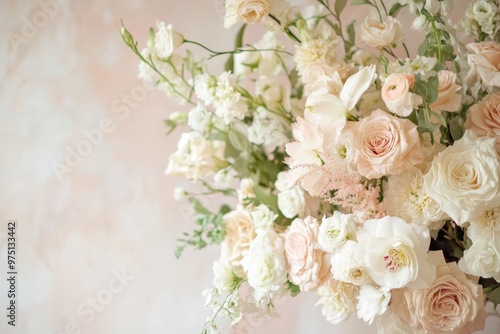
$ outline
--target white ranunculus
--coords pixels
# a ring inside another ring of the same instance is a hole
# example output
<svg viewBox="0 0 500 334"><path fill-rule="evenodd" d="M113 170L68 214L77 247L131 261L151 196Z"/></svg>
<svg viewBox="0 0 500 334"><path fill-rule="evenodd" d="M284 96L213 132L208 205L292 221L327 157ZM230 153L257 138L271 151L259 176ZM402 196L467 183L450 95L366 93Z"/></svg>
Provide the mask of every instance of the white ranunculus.
<svg viewBox="0 0 500 334"><path fill-rule="evenodd" d="M252 211L251 214L255 229L257 230L257 233L264 230L272 229L274 220L279 216L272 211L264 204L260 204L257 208Z"/></svg>
<svg viewBox="0 0 500 334"><path fill-rule="evenodd" d="M317 292L320 296L320 298L316 305L322 305L322 313L326 320L334 324L338 324L349 318L356 308L356 298L358 294L359 288L356 286L345 282L333 280L329 280L328 282L319 288Z"/></svg>
<svg viewBox="0 0 500 334"><path fill-rule="evenodd" d="M480 276L485 278L489 278L493 277L495 280L500 281L500 246L498 240L490 241L486 240L484 241L474 242L471 247L464 252L464 256L460 259L459 264L460 269L466 273L477 276Z"/></svg>
<svg viewBox="0 0 500 334"><path fill-rule="evenodd" d="M251 243L248 255L243 259L242 264L244 269L247 273L248 283L254 290L254 296L257 301L280 292L284 287L287 281L287 273L285 265L284 247L282 238L274 231L270 229L262 233L259 233L255 239Z"/></svg>
<svg viewBox="0 0 500 334"><path fill-rule="evenodd" d="M278 207L283 215L287 218L291 219L299 215L304 211L306 207L305 196L304 192L301 187L297 185L290 189L279 192L277 196L278 202Z"/></svg>
<svg viewBox="0 0 500 334"><path fill-rule="evenodd" d="M358 220L356 216L352 214L343 214L337 211L336 211L332 217L324 217L321 223L318 236L318 244L323 251L330 253L341 247L347 240L356 240L356 224Z"/></svg>
<svg viewBox="0 0 500 334"><path fill-rule="evenodd" d="M360 293L358 297L359 302L357 306L357 311L358 317L371 324L377 315L379 316L385 313L388 307L391 297L390 289L384 287L376 288L370 285L366 285L361 288Z"/></svg>
<svg viewBox="0 0 500 334"><path fill-rule="evenodd" d="M466 130L463 138L455 142L453 146L449 146L435 157L429 171L424 176L424 183L427 194L440 204L443 211L449 215L457 224L461 225L470 220L476 218L486 210L500 205L500 195L499 178L500 168L497 154L495 148L495 138L477 137L471 130Z"/></svg>
<svg viewBox="0 0 500 334"><path fill-rule="evenodd" d="M331 257L331 269L334 279L354 284L360 286L372 283L372 281L362 260L356 254L358 243L351 240L347 240L342 247L334 252Z"/></svg>
<svg viewBox="0 0 500 334"><path fill-rule="evenodd" d="M228 29L235 24L239 22L243 22L249 24L251 24L259 22L265 17L269 14L270 9L268 1L264 0L227 0L225 4L226 11L224 21L224 27Z"/></svg>
<svg viewBox="0 0 500 334"><path fill-rule="evenodd" d="M360 32L361 40L373 47L382 47L389 46L393 44L401 42L404 38L400 22L396 19L388 15L382 23L378 18L375 18L367 16L360 28Z"/></svg>
<svg viewBox="0 0 500 334"><path fill-rule="evenodd" d="M176 48L178 48L184 41L183 35L179 33L174 30L171 24L167 25L163 22L157 22L158 30L155 35L154 40L154 47L156 51L159 58L167 59L171 57Z"/></svg>
<svg viewBox="0 0 500 334"><path fill-rule="evenodd" d="M388 288L395 289L407 286L414 288L425 288L435 279L435 267L427 261L427 253L430 241L430 235L428 229L421 225L415 224L409 224L397 217L386 216L380 219L374 219L366 221L362 229L357 234L359 245L357 249L357 256L362 259L369 274L375 283Z"/></svg>

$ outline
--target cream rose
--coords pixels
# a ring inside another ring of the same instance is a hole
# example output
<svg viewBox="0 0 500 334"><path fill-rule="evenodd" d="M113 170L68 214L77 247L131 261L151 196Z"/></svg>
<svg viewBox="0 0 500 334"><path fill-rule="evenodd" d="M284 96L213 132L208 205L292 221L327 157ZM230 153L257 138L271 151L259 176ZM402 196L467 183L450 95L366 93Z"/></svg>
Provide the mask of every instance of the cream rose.
<svg viewBox="0 0 500 334"><path fill-rule="evenodd" d="M381 93L382 98L389 110L400 116L405 117L411 114L412 110L422 103L422 98L419 96L410 92L410 90L414 84L414 77L412 74L404 73L391 73L386 79L382 88Z"/></svg>
<svg viewBox="0 0 500 334"><path fill-rule="evenodd" d="M404 38L402 31L400 22L396 19L390 16L387 16L382 23L378 18L368 17L367 16L360 28L360 32L362 41L373 47L384 47L393 44L401 42Z"/></svg>
<svg viewBox="0 0 500 334"><path fill-rule="evenodd" d="M456 92L461 89L460 85L456 84L457 77L456 73L447 70L443 70L438 73L439 86L438 87L438 96L436 100L430 106L431 110L438 112L445 111L452 112L456 112L460 106L461 100L461 95Z"/></svg>
<svg viewBox="0 0 500 334"><path fill-rule="evenodd" d="M496 150L500 155L500 91L486 96L481 102L480 102L470 107L470 112L464 127L472 130L477 136L486 136L495 138L496 142Z"/></svg>
<svg viewBox="0 0 500 334"><path fill-rule="evenodd" d="M437 267L436 278L429 288L408 290L404 292L404 300L399 309L412 328L424 328L426 333L471 333L483 329L486 316L482 287L477 283L477 279L469 279L458 267L454 262L446 263L441 251L429 253L429 257Z"/></svg>
<svg viewBox="0 0 500 334"><path fill-rule="evenodd" d="M309 216L305 219L295 219L283 235L285 240L285 254L287 262L287 270L292 282L300 287L302 291L309 291L314 290L328 279L330 271L330 264L325 253L320 249L316 247L319 230L319 225L316 219Z"/></svg>
<svg viewBox="0 0 500 334"><path fill-rule="evenodd" d="M342 281L332 280L332 279L318 289L318 293L320 298L316 305L322 305L322 313L326 320L334 324L338 324L349 318L356 309L356 299L359 294L359 287Z"/></svg>
<svg viewBox="0 0 500 334"><path fill-rule="evenodd" d="M250 244L255 237L255 230L250 212L241 208L239 208L226 214L223 218L223 222L226 227L226 237L221 246L221 260L227 261L234 269L235 273L239 276L242 277L241 261L248 253Z"/></svg>
<svg viewBox="0 0 500 334"><path fill-rule="evenodd" d="M468 55L469 64L475 68L483 83L483 87L493 86L496 87L500 86L500 45L494 42L488 41L478 43L471 43L465 46L472 53Z"/></svg>
<svg viewBox="0 0 500 334"><path fill-rule="evenodd" d="M487 137L477 137L472 131L467 130L462 138L435 156L429 171L424 176L424 187L428 195L441 205L441 209L460 225L481 215L484 211L500 204L500 195L499 178L500 168L497 154L495 148L495 140Z"/></svg>
<svg viewBox="0 0 500 334"><path fill-rule="evenodd" d="M229 28L238 22L243 22L249 24L260 22L262 19L268 15L270 10L268 1L263 0L229 0L225 2L226 11L224 21L224 27Z"/></svg>
<svg viewBox="0 0 500 334"><path fill-rule="evenodd" d="M369 116L356 123L352 127L355 139L356 156L355 161L357 165L358 172L362 175L368 178L379 178L385 175L396 175L423 161L423 155L420 146L417 128L411 121L394 117L380 110L376 110Z"/></svg>

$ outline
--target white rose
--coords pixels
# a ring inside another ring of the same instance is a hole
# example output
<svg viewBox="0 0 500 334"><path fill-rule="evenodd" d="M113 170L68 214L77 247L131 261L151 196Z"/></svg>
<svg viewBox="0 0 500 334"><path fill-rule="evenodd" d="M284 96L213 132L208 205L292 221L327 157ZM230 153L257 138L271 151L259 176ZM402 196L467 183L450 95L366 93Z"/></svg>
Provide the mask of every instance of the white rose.
<svg viewBox="0 0 500 334"><path fill-rule="evenodd" d="M387 216L380 219L374 219L366 221L362 229L358 231L357 236L359 244L357 250L357 256L362 259L370 276L378 285L396 289L407 285L416 288L426 287L435 279L435 267L427 261L427 253L430 241L430 235L428 229L420 225L410 224L399 218Z"/></svg>
<svg viewBox="0 0 500 334"><path fill-rule="evenodd" d="M301 187L297 185L290 189L283 191L279 192L277 196L278 202L278 207L283 215L287 218L291 219L301 214L305 210L306 206L305 200L304 196L305 196L304 192Z"/></svg>
<svg viewBox="0 0 500 334"><path fill-rule="evenodd" d="M360 286L372 283L372 281L362 260L356 256L358 244L357 242L351 240L347 240L342 247L334 252L331 257L331 269L334 279L354 284Z"/></svg>
<svg viewBox="0 0 500 334"><path fill-rule="evenodd" d="M389 303L391 299L391 294L389 289L385 287L376 288L370 285L366 285L361 288L360 293L358 297L359 302L357 306L357 311L358 317L371 324L376 316L379 316L385 313L388 307Z"/></svg>
<svg viewBox="0 0 500 334"><path fill-rule="evenodd" d="M424 186L428 195L441 205L442 210L450 216L456 223L460 225L479 216L486 210L500 205L500 195L499 178L500 168L497 154L495 148L495 139L486 137L477 137L472 131L467 130L462 138L435 156L429 171L424 176Z"/></svg>
<svg viewBox="0 0 500 334"><path fill-rule="evenodd" d="M347 240L356 240L356 224L358 220L356 216L352 214L343 214L337 211L336 211L332 217L324 217L321 223L318 236L318 244L323 251L330 253L341 247Z"/></svg>
<svg viewBox="0 0 500 334"><path fill-rule="evenodd" d="M396 19L390 16L387 16L382 23L378 18L366 17L360 28L360 33L362 41L373 47L382 47L401 42L404 38L400 22Z"/></svg>
<svg viewBox="0 0 500 334"><path fill-rule="evenodd" d="M333 280L329 280L326 284L320 287L318 291L320 298L316 305L322 305L322 313L326 320L334 324L338 324L349 318L356 308L356 298L358 294L359 288L354 285L345 282Z"/></svg>
<svg viewBox="0 0 500 334"><path fill-rule="evenodd" d="M225 4L226 10L224 21L224 27L229 28L233 25L239 22L243 22L249 24L251 24L259 22L265 17L269 14L269 3L264 0L227 0Z"/></svg>
<svg viewBox="0 0 500 334"><path fill-rule="evenodd" d="M248 283L254 290L254 296L257 301L262 299L282 292L287 281L287 272L285 266L284 247L283 242L279 235L274 231L270 229L262 233L259 233L255 239L251 242L249 253L242 262L243 268L247 273Z"/></svg>
<svg viewBox="0 0 500 334"><path fill-rule="evenodd" d="M158 57L166 59L170 58L175 50L177 48L185 41L182 35L174 30L171 24L166 26L165 22L157 22L158 30L155 35L154 42L154 46L156 50Z"/></svg>
<svg viewBox="0 0 500 334"><path fill-rule="evenodd" d="M474 242L469 249L465 250L464 255L459 262L459 268L466 273L487 278L493 277L495 280L500 281L500 245L498 245L498 240L490 241L487 240L483 241Z"/></svg>

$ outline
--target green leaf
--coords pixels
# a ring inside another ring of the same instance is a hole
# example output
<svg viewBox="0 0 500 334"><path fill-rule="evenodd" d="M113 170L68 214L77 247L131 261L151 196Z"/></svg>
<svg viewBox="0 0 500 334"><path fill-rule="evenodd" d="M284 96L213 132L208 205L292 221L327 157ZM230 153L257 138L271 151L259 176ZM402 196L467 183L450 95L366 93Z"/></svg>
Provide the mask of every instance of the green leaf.
<svg viewBox="0 0 500 334"><path fill-rule="evenodd" d="M338 16L339 16L345 7L347 3L347 0L336 0L335 3L334 8L337 15Z"/></svg>
<svg viewBox="0 0 500 334"><path fill-rule="evenodd" d="M134 38L130 32L126 29L122 22L120 30L120 33L124 41L129 47L133 48L135 47L135 43Z"/></svg>
<svg viewBox="0 0 500 334"><path fill-rule="evenodd" d="M194 209L197 214L206 215L210 215L211 213L199 200L193 197L189 197L189 202L193 205Z"/></svg>
<svg viewBox="0 0 500 334"><path fill-rule="evenodd" d="M257 200L261 203L266 205L267 206L273 211L277 213L281 212L280 211L278 207L277 201L277 197L273 195L272 196L271 190L270 188L264 187L257 185L253 187L253 190Z"/></svg>
<svg viewBox="0 0 500 334"><path fill-rule="evenodd" d="M493 303L495 308L500 304L500 287L497 287L497 288L487 295L487 299Z"/></svg>
<svg viewBox="0 0 500 334"><path fill-rule="evenodd" d="M167 134L169 134L173 132L176 128L178 125L178 123L172 120L168 119L164 121L166 125L168 128Z"/></svg>
<svg viewBox="0 0 500 334"><path fill-rule="evenodd" d="M355 43L355 25L356 21L354 19L347 27L347 31L349 39L349 40L353 46Z"/></svg>
<svg viewBox="0 0 500 334"><path fill-rule="evenodd" d="M464 120L460 117L454 117L450 122L450 133L454 141L461 139L464 133Z"/></svg>
<svg viewBox="0 0 500 334"><path fill-rule="evenodd" d="M403 5L398 2L397 2L390 8L389 12L389 16L395 17L398 13L405 5Z"/></svg>
<svg viewBox="0 0 500 334"><path fill-rule="evenodd" d="M436 126L430 122L429 116L426 111L426 110L421 109L417 111L417 115L418 129L419 133L428 132L432 133L436 130Z"/></svg>
<svg viewBox="0 0 500 334"><path fill-rule="evenodd" d="M351 4L353 6L368 4L371 4L369 0L353 0Z"/></svg>
<svg viewBox="0 0 500 334"><path fill-rule="evenodd" d="M233 128L228 133L228 139L232 146L236 149L240 151L247 151L250 145L250 144L247 137L242 133Z"/></svg>
<svg viewBox="0 0 500 334"><path fill-rule="evenodd" d="M288 282L288 288L292 297L296 297L301 291L299 286L296 285L289 281Z"/></svg>
<svg viewBox="0 0 500 334"><path fill-rule="evenodd" d="M421 96L425 102L425 103L429 104L433 102L437 99L438 95L438 91L439 81L437 75L431 77L426 81L421 80L417 75L415 78L414 92Z"/></svg>

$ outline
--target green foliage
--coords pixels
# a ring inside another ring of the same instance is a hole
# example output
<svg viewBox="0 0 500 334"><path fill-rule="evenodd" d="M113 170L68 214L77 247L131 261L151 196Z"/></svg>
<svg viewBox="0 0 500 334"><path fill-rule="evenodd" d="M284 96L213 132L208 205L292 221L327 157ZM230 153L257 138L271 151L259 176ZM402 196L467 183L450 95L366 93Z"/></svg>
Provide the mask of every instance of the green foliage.
<svg viewBox="0 0 500 334"><path fill-rule="evenodd" d="M429 104L433 103L437 99L438 95L438 88L439 84L438 75L430 77L427 81L422 80L420 76L416 75L415 77L414 92L422 97L424 101L424 103Z"/></svg>
<svg viewBox="0 0 500 334"><path fill-rule="evenodd" d="M243 38L245 30L247 25L243 24L239 30L236 36L235 41L235 51L243 46ZM234 72L234 53L231 53L226 63L225 64L225 71L229 71Z"/></svg>
<svg viewBox="0 0 500 334"><path fill-rule="evenodd" d="M288 284L288 288L292 297L296 297L301 291L299 286L296 285L289 281L286 283Z"/></svg>
<svg viewBox="0 0 500 334"><path fill-rule="evenodd" d="M368 4L370 4L372 3L368 0L353 0L351 4L353 6Z"/></svg>
<svg viewBox="0 0 500 334"><path fill-rule="evenodd" d="M498 282L492 278L480 278L479 282L483 287L483 292L487 300L488 300L493 303L494 307L496 308L500 303L500 282Z"/></svg>
<svg viewBox="0 0 500 334"><path fill-rule="evenodd" d="M347 0L336 0L334 5L335 13L339 16L345 7L347 3Z"/></svg>
<svg viewBox="0 0 500 334"><path fill-rule="evenodd" d="M191 246L197 249L203 249L209 244L219 244L224 240L225 234L225 227L223 223L223 216L230 211L230 207L226 205L222 205L217 213L213 213L206 208L198 199L191 197L189 200L195 212L195 223L198 227L190 234L186 232L183 233L186 238L180 238L177 240L183 244L175 248L175 255L178 259L187 246Z"/></svg>
<svg viewBox="0 0 500 334"><path fill-rule="evenodd" d="M393 17L397 17L396 16L403 7L407 5L403 5L398 2L396 2L390 9L388 15Z"/></svg>

